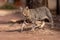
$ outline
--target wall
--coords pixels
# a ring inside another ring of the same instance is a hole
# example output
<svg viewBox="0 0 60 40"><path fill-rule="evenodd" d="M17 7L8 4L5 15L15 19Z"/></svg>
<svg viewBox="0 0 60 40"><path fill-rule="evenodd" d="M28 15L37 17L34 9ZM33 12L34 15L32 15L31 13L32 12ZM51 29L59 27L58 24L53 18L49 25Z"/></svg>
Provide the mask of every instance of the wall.
<svg viewBox="0 0 60 40"><path fill-rule="evenodd" d="M48 8L52 9L53 10L57 9L56 8L56 6L57 0L48 0Z"/></svg>
<svg viewBox="0 0 60 40"><path fill-rule="evenodd" d="M0 6L3 6L7 1L8 0L0 0Z"/></svg>

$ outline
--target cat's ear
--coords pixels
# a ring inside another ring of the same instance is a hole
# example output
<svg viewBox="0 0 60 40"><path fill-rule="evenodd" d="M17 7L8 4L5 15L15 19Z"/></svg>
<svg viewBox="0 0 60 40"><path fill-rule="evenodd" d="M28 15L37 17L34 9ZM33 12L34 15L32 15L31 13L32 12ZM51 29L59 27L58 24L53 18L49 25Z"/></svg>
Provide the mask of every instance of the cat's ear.
<svg viewBox="0 0 60 40"><path fill-rule="evenodd" d="M29 9L27 5L26 9L28 10Z"/></svg>
<svg viewBox="0 0 60 40"><path fill-rule="evenodd" d="M23 11L23 7L19 7L20 11Z"/></svg>

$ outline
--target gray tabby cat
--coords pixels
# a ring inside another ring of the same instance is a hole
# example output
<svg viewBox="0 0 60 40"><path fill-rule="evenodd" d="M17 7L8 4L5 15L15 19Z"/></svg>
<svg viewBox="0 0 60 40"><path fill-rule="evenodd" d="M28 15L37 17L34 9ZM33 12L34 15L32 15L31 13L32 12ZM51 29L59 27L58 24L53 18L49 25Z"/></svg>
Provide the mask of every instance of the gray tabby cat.
<svg viewBox="0 0 60 40"><path fill-rule="evenodd" d="M53 20L52 15L50 11L47 7L41 7L33 9L28 9L28 7L26 7L23 11L23 13L27 18L31 20L33 24L36 24L36 21L44 21L45 19L49 20L50 23L47 24L51 24L52 28L53 26ZM44 24L44 23L43 22L43 24Z"/></svg>

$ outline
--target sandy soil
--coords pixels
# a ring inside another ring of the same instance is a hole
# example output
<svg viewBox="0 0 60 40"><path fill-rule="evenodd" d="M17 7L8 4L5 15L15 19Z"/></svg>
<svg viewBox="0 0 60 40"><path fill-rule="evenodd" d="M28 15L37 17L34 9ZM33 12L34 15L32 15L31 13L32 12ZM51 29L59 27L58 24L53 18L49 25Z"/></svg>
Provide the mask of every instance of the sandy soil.
<svg viewBox="0 0 60 40"><path fill-rule="evenodd" d="M29 31L28 33L28 31L20 32L14 31L16 32L0 32L0 40L60 40L60 32L58 32L50 30L46 29L48 30L40 30L33 32Z"/></svg>
<svg viewBox="0 0 60 40"><path fill-rule="evenodd" d="M10 32L0 32L0 40L60 40L60 30L59 32L60 28L60 24L59 26L60 22L60 19L59 19L60 17L58 17L54 19L55 23L54 22L55 25L53 29L52 30L48 29L42 30L43 29L38 29L33 32L31 31L27 31L19 32L18 30ZM2 26L1 24L0 27ZM57 20L58 18L59 20ZM1 30L1 29L0 28L0 30Z"/></svg>

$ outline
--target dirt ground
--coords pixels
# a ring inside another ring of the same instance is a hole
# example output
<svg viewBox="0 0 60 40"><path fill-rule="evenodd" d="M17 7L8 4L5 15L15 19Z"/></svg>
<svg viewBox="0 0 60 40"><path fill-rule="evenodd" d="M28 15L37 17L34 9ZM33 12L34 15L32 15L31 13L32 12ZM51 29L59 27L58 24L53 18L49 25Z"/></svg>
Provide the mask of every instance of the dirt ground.
<svg viewBox="0 0 60 40"><path fill-rule="evenodd" d="M60 18L59 20L60 17L59 16L54 18L54 23L55 25L53 29L44 29L46 30L39 29L34 32L30 31L26 31L20 32L17 30L18 31L6 32L0 32L0 40L60 40L60 24L59 26L60 22ZM58 20L57 21L57 19L58 19ZM0 24L0 26L1 26L1 25Z"/></svg>
<svg viewBox="0 0 60 40"><path fill-rule="evenodd" d="M18 31L12 32L0 32L0 40L60 40L60 32L50 30L46 29L48 30L40 30L33 32L29 31L28 33L27 31L21 32L16 32Z"/></svg>

